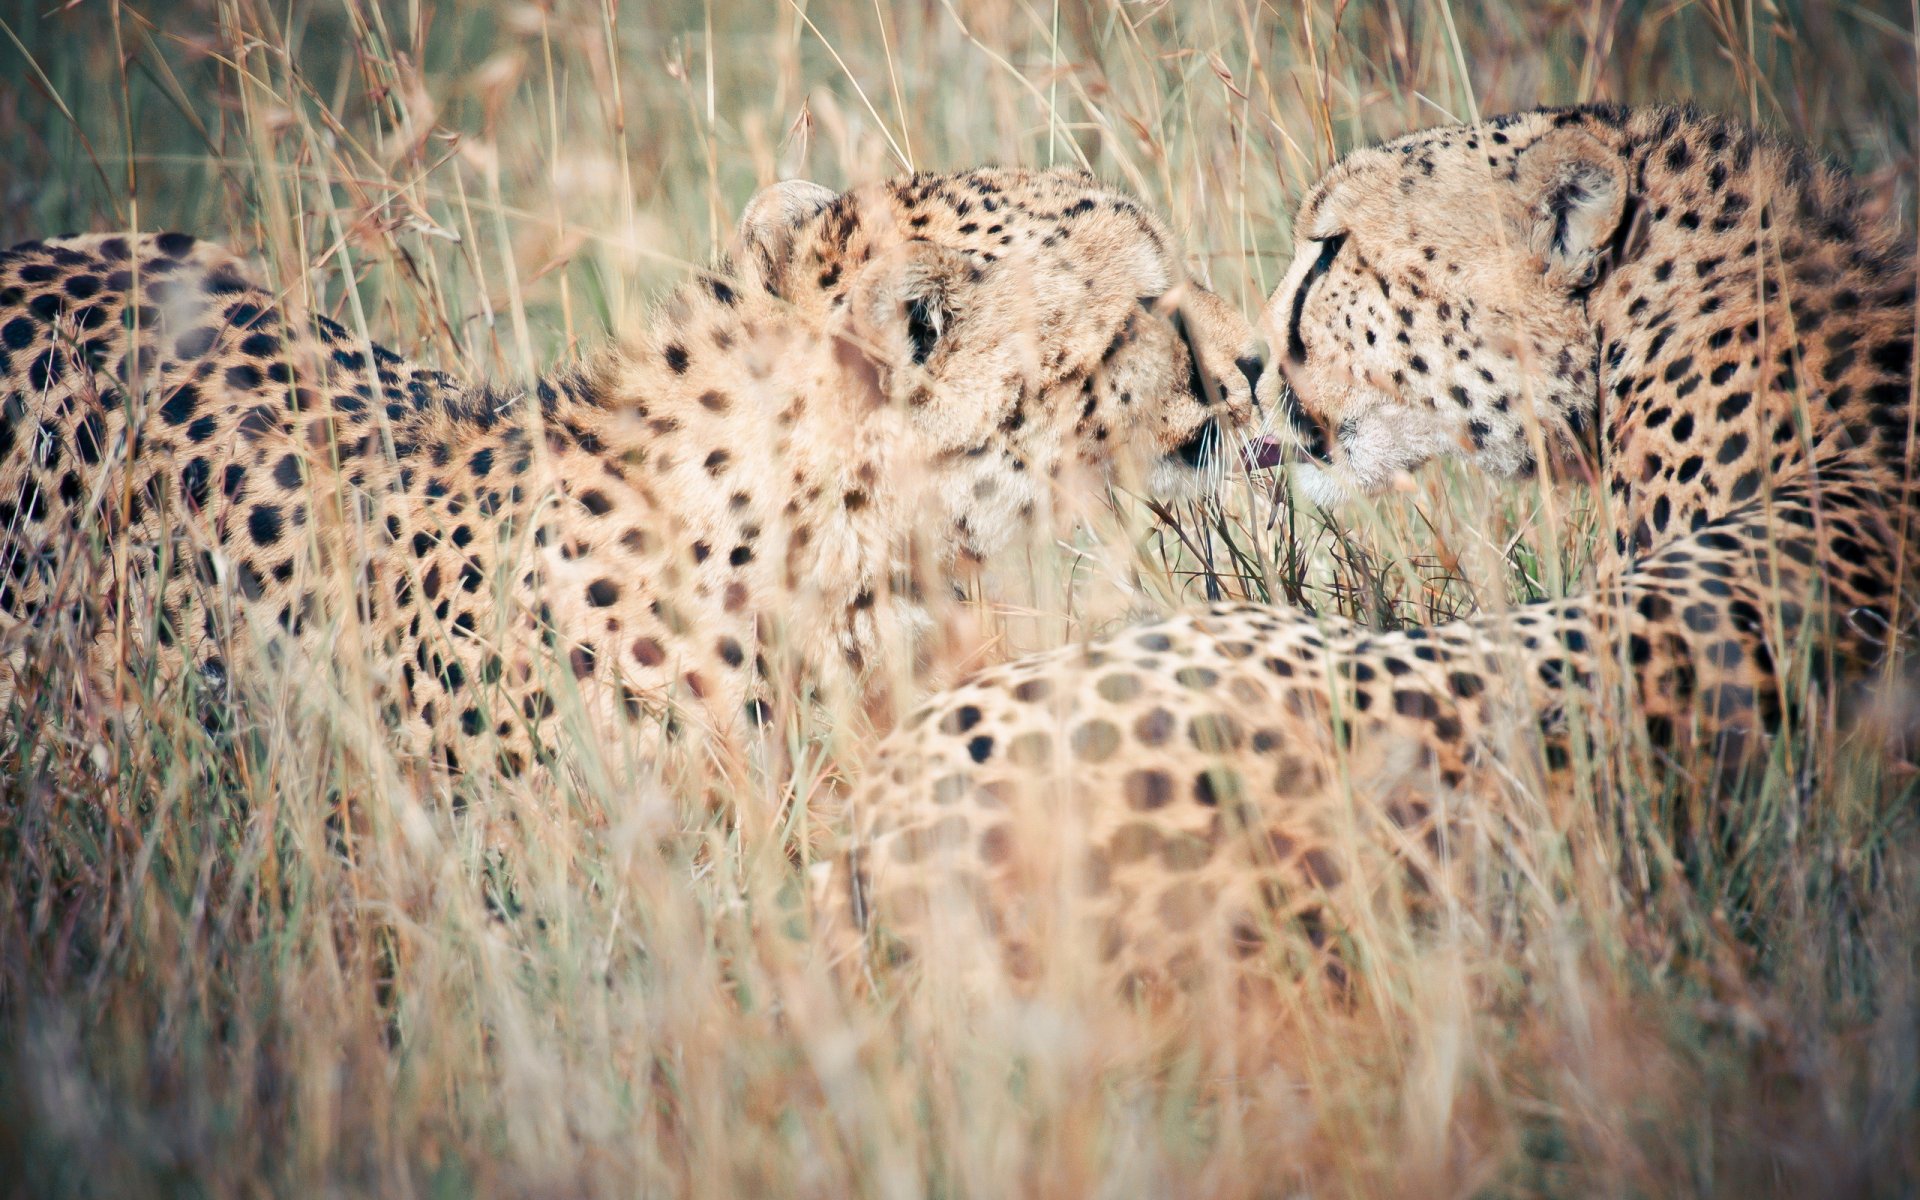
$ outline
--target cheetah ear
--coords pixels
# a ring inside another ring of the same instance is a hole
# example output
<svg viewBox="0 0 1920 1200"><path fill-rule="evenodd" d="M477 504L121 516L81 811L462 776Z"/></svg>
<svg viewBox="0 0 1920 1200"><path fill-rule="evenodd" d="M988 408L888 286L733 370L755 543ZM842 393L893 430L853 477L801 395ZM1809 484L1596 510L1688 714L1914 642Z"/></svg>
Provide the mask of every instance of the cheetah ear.
<svg viewBox="0 0 1920 1200"><path fill-rule="evenodd" d="M1527 245L1544 264L1549 282L1570 292L1592 286L1608 265L1607 255L1616 238L1627 207L1628 181L1625 158L1582 129L1564 128L1551 131L1528 146L1519 158L1517 182L1527 206Z"/></svg>
<svg viewBox="0 0 1920 1200"><path fill-rule="evenodd" d="M777 294L795 232L804 223L834 201L838 194L822 186L805 180L787 180L770 185L756 192L743 210L738 229L735 260L746 270L755 272L768 291Z"/></svg>

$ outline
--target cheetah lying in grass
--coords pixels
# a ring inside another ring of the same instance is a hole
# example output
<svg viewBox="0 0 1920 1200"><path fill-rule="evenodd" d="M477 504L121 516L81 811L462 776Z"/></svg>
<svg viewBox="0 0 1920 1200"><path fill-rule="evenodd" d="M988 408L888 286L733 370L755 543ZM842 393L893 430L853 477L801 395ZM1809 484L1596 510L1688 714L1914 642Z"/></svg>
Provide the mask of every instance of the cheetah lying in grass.
<svg viewBox="0 0 1920 1200"><path fill-rule="evenodd" d="M694 725L724 736L760 704L775 645L793 647L819 686L864 687L890 647L911 643L920 592L947 587L956 561L988 554L1054 509L1052 490L1112 476L1179 486L1249 421L1258 363L1247 323L1185 275L1168 230L1132 200L1075 171L982 170L907 178L836 195L809 183L777 184L751 202L734 259L678 290L638 337L522 391L476 388L405 361L324 317L298 320L221 249L182 235L74 237L21 245L0 257L0 633L12 655L0 669L0 698L16 712L50 702L49 680L19 674L26 637L63 637L86 648L93 687L148 677L240 682L262 660L299 673L331 659L368 663L393 746L447 764L497 763L511 775L554 751L543 733L563 706L612 731Z"/></svg>
<svg viewBox="0 0 1920 1200"><path fill-rule="evenodd" d="M1458 454L1500 476L1597 477L1617 550L1589 593L1452 623L1388 634L1257 605L1217 605L995 668L923 705L878 751L855 802L857 830L834 884L848 930L884 959L946 957L957 922L988 931L987 952L1018 985L1064 967L1075 946L1095 975L1156 996L1204 986L1269 997L1276 978L1339 960L1368 912L1424 896L1436 905L1501 843L1500 803L1516 779L1565 786L1599 729L1690 766L1733 755L1793 711L1795 663L1856 674L1907 619L1902 580L1915 556L1912 373L1915 285L1912 253L1864 224L1854 187L1840 170L1731 121L1669 108L1534 111L1423 132L1349 155L1306 197L1294 229L1300 251L1264 313L1275 358L1261 391L1276 396L1284 378L1325 432L1325 457L1307 483L1321 497L1374 491L1432 458ZM1052 939L1061 927L1093 930L1090 938Z"/></svg>

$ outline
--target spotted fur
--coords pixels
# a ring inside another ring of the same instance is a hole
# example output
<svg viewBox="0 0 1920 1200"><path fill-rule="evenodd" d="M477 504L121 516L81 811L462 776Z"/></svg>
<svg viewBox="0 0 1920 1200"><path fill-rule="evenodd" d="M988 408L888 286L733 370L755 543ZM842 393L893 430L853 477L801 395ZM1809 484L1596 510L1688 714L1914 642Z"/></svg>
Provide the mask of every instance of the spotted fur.
<svg viewBox="0 0 1920 1200"><path fill-rule="evenodd" d="M1911 428L1915 281L1912 253L1869 226L1842 171L1736 123L1682 110L1601 107L1530 112L1416 134L1348 156L1305 200L1296 227L1301 252L1265 311L1276 362L1261 390L1276 402L1286 381L1326 438L1308 484L1325 496L1378 489L1433 457L1458 454L1500 475L1540 471L1600 480L1615 551L1588 593L1429 628L1383 633L1264 606L1219 606L996 668L929 703L879 749L856 803L857 834L840 866L835 899L872 946L927 957L931 912L976 914L1016 980L1051 969L1041 935L1063 912L1095 933L1088 956L1130 988L1168 991L1213 980L1247 995L1318 958L1332 966L1373 905L1442 900L1501 843L1501 798L1557 785L1595 743L1639 745L1687 771L1738 762L1797 702L1786 666L1813 660L1817 675L1856 676L1909 621L1901 580L1916 554Z"/></svg>
<svg viewBox="0 0 1920 1200"><path fill-rule="evenodd" d="M6 694L37 682L17 675L22 639L66 621L89 647L93 685L188 673L225 685L262 664L303 673L330 659L368 662L393 743L405 754L517 771L553 749L541 735L564 705L607 727L733 729L761 704L776 648L792 647L813 684L867 687L890 648L911 644L921 593L947 587L957 561L990 553L1055 510L1056 492L1110 476L1191 478L1221 434L1249 421L1255 360L1247 324L1185 276L1168 230L1136 203L1080 173L988 169L904 179L837 195L809 184L777 184L749 205L733 259L678 290L640 332L584 364L521 388L477 388L404 360L323 316L303 319L219 248L182 235L70 237L18 246L0 260L0 629L15 654L0 676Z"/></svg>

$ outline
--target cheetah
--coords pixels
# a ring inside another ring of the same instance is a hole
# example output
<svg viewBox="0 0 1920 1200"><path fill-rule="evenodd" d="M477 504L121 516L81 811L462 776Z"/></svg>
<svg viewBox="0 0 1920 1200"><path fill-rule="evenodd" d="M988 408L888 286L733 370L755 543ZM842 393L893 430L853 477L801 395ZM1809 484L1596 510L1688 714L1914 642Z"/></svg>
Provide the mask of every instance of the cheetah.
<svg viewBox="0 0 1920 1200"><path fill-rule="evenodd" d="M1843 171L1743 125L1686 109L1597 106L1533 111L1417 133L1348 155L1306 196L1294 227L1299 251L1260 319L1274 356L1258 390L1268 405L1297 396L1304 492L1327 500L1379 491L1431 459L1458 455L1499 477L1595 481L1613 542L1584 594L1392 633L1262 605L1221 603L989 669L918 707L878 749L854 797L853 830L827 894L837 954L860 963L947 957L964 921L999 986L1032 987L1069 969L1130 996L1178 997L1217 987L1245 1013L1295 973L1338 972L1368 914L1427 912L1503 838L1500 798L1564 785L1599 733L1694 770L1739 763L1791 709L1787 665L1810 658L1830 677L1859 676L1908 622L1903 576L1915 553L1912 374L1915 286L1913 252L1870 226Z"/></svg>
<svg viewBox="0 0 1920 1200"><path fill-rule="evenodd" d="M22 639L62 622L80 631L90 681L104 689L147 676L235 688L263 661L302 680L328 660L365 662L395 751L457 772L487 762L511 776L551 759L556 708L657 746L662 733L699 730L718 738L763 715L775 635L820 678L857 689L880 677L889 648L913 644L920 599L1054 510L1055 491L1118 477L1168 489L1194 485L1249 423L1260 364L1247 320L1188 277L1168 228L1135 201L1074 170L981 169L898 179L838 193L798 180L766 188L745 209L733 254L667 297L640 332L524 388L473 386L403 359L322 315L304 320L222 248L181 234L72 236L18 246L0 257L0 634L14 654L0 672L0 700L43 683L20 673Z"/></svg>

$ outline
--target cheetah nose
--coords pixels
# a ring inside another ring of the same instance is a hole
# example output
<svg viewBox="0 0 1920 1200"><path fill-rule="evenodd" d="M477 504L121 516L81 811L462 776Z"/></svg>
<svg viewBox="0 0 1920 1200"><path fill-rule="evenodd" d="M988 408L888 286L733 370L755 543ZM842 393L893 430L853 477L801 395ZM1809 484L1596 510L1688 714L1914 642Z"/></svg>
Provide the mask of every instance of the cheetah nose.
<svg viewBox="0 0 1920 1200"><path fill-rule="evenodd" d="M1262 356L1255 352L1236 358L1235 364L1248 382L1250 393L1254 398L1255 408L1259 408L1258 389L1265 364Z"/></svg>

